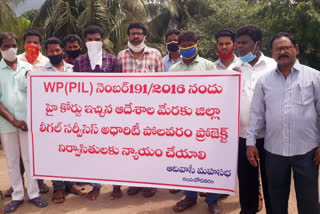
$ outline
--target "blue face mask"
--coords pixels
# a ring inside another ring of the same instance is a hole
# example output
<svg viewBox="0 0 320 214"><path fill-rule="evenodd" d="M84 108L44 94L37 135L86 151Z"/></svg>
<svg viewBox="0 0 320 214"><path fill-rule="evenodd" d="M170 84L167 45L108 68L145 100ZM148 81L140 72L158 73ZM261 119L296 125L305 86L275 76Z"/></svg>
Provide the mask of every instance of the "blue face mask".
<svg viewBox="0 0 320 214"><path fill-rule="evenodd" d="M254 48L255 49L251 52L250 52L244 56L239 56L240 60L243 62L249 63L249 62L253 61L256 57L256 55L252 53L255 52L256 47L257 43L257 41Z"/></svg>
<svg viewBox="0 0 320 214"><path fill-rule="evenodd" d="M190 47L184 48L179 47L180 51L180 54L184 57L182 58L189 59L196 55L197 53L197 44L194 45Z"/></svg>

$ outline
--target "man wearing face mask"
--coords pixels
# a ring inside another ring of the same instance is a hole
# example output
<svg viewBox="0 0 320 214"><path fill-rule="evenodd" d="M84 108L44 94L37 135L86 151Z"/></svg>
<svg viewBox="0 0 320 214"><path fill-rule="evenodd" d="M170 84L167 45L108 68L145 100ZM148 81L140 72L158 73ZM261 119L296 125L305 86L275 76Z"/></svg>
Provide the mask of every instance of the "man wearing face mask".
<svg viewBox="0 0 320 214"><path fill-rule="evenodd" d="M78 57L74 62L74 69L73 67L74 72L121 72L121 68L119 67L117 58L114 56L105 52L103 49L103 43L104 35L102 30L99 26L91 25L86 28L84 32L85 44L88 50L87 54Z"/></svg>
<svg viewBox="0 0 320 214"><path fill-rule="evenodd" d="M50 72L72 72L74 67L70 64L66 63L63 59L63 44L58 38L52 37L45 42L45 46L46 54L48 57L50 61L45 65L41 71ZM52 201L55 203L63 203L65 199L64 194L65 196L65 191L68 192L78 195L83 195L85 194L85 190L77 185L73 182L67 181L57 181L53 180L52 182L54 188Z"/></svg>
<svg viewBox="0 0 320 214"><path fill-rule="evenodd" d="M234 70L241 71L241 83L240 126L240 132L238 156L238 169L239 189L241 210L240 214L254 214L262 209L263 203L262 196L259 196L259 171L258 167L253 167L248 160L246 154L246 145L247 131L249 119L249 111L256 82L262 75L273 70L277 66L274 60L268 57L264 56L260 50L262 41L262 33L260 28L255 25L243 25L237 32L236 38L238 55L241 61L235 66ZM265 173L265 167L264 132L261 132L256 141L256 145L259 151L260 161L260 170L263 190L266 208L268 214L271 213L270 208L270 204L266 178Z"/></svg>
<svg viewBox="0 0 320 214"><path fill-rule="evenodd" d="M88 53L80 56L75 60L73 70L75 72L122 72L121 68L116 57L112 55L107 53L102 49L103 45L103 41L104 35L102 30L99 26L91 25L86 28L84 32L85 44L88 50ZM94 200L99 196L102 185L98 183L90 183L93 188L87 195L88 200ZM111 199L120 198L122 195L122 193L119 186L114 186L114 189L111 195Z"/></svg>
<svg viewBox="0 0 320 214"><path fill-rule="evenodd" d="M73 70L73 65L66 63L63 59L64 57L63 44L60 39L59 39L55 37L51 37L45 42L45 46L46 54L50 61L47 63L41 71L46 71L65 72L72 72Z"/></svg>
<svg viewBox="0 0 320 214"><path fill-rule="evenodd" d="M64 59L64 61L70 64L74 65L74 62L77 57L80 56L81 52L81 40L79 36L75 34L67 34L69 35L65 36L63 41L64 45L64 50L68 57Z"/></svg>
<svg viewBox="0 0 320 214"><path fill-rule="evenodd" d="M217 69L214 63L199 56L198 53L199 44L198 43L198 39L194 32L190 31L184 31L180 33L178 39L179 49L182 56L182 60L173 65L169 70L169 72L190 71L204 71L208 70L212 71ZM172 209L176 212L181 212L197 204L198 192L192 191L184 191L186 197L178 202L176 204ZM219 194L209 193L204 193L208 207L209 212L215 214L223 214L222 208L218 204Z"/></svg>
<svg viewBox="0 0 320 214"><path fill-rule="evenodd" d="M0 136L7 162L8 171L10 182L13 188L12 196L12 200L4 209L4 213L10 213L15 211L24 201L24 188L22 176L20 172L20 156L21 156L26 173L27 183L27 190L29 201L38 207L42 208L48 205L39 195L39 188L36 180L32 178L30 168L28 142L28 129L26 121L27 119L27 90L25 82L27 72L33 69L32 65L17 59L17 39L15 34L5 32L0 34L0 50L2 57L0 64Z"/></svg>
<svg viewBox="0 0 320 214"><path fill-rule="evenodd" d="M40 50L41 50L41 44L42 40L41 35L38 31L32 30L30 30L25 33L23 37L24 39L24 44L25 52L17 56L19 60L23 61L28 62L33 65L34 69L34 71L37 71L49 62L49 59L43 55L42 54Z"/></svg>
<svg viewBox="0 0 320 214"><path fill-rule="evenodd" d="M125 72L143 73L150 72L164 72L164 68L161 55L159 51L153 48L151 48L145 45L147 34L147 30L144 24L140 22L134 22L129 25L127 32L128 36L128 49L121 51L118 55L118 59L124 73Z"/></svg>
<svg viewBox="0 0 320 214"><path fill-rule="evenodd" d="M128 49L121 51L118 55L118 60L123 72L143 73L152 72L164 72L164 67L162 61L161 55L159 51L153 48L146 46L144 42L145 42L147 34L147 30L144 24L140 22L134 22L129 25L127 30L128 38ZM137 194L141 191L144 197L152 197L156 192L156 188L129 187L127 193L128 195L133 196ZM113 199L121 197L122 195L121 191L119 186L116 186L113 191L116 194L113 194Z"/></svg>
<svg viewBox="0 0 320 214"><path fill-rule="evenodd" d="M215 38L217 43L216 45L219 58L218 60L214 62L218 70L221 70L232 69L239 60L239 58L234 54L234 50L236 45L235 40L235 33L230 30L226 29L224 29L215 34Z"/></svg>
<svg viewBox="0 0 320 214"><path fill-rule="evenodd" d="M30 30L25 33L23 37L24 39L24 46L25 52L17 56L18 59L22 61L30 63L33 67L33 71L37 71L49 62L49 59L46 57L40 52L42 39L41 35L38 31L32 30ZM40 193L46 193L49 191L49 187L44 183L43 179L38 179L37 178L40 191ZM13 190L11 186L5 193L5 197L11 197ZM20 167L21 171L21 175L23 175L25 171L23 166L22 159L21 161Z"/></svg>
<svg viewBox="0 0 320 214"><path fill-rule="evenodd" d="M168 72L171 66L175 64L176 62L180 61L182 57L181 56L179 50L178 41L178 37L180 33L180 31L175 29L167 32L165 36L166 38L166 48L169 54L163 57L163 62L165 70L165 72Z"/></svg>

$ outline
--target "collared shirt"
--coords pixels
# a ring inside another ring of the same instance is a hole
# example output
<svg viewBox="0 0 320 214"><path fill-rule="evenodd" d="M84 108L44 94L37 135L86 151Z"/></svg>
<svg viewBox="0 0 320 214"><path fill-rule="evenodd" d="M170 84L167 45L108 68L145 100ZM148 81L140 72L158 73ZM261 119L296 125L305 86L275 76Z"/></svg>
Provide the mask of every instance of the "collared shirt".
<svg viewBox="0 0 320 214"><path fill-rule="evenodd" d="M38 57L34 62L32 65L34 69L32 70L34 71L38 71L45 65L49 62L49 59L45 56L41 54L41 51ZM25 52L17 56L18 59L22 61L27 62L29 63L26 57L26 56Z"/></svg>
<svg viewBox="0 0 320 214"><path fill-rule="evenodd" d="M252 101L250 112L250 124L248 130L247 145L255 145L255 140L262 129L266 128L265 142L264 146L266 150L274 154L285 156L303 155L320 145L320 139L317 128L317 119L320 115L320 72L311 68L300 64L297 60L286 79L277 68L270 72L260 78L256 85Z"/></svg>
<svg viewBox="0 0 320 214"><path fill-rule="evenodd" d="M247 137L247 131L249 120L249 112L252 98L256 82L264 73L269 72L276 68L276 62L271 58L264 56L262 52L256 64L252 67L249 63L245 63L240 60L236 63L234 67L239 67L241 70L241 86L240 109L240 134L239 132L240 137L245 138ZM262 132L259 138L264 138L264 133Z"/></svg>
<svg viewBox="0 0 320 214"><path fill-rule="evenodd" d="M69 64L74 65L74 61L76 60L69 57L67 57L63 60Z"/></svg>
<svg viewBox="0 0 320 214"><path fill-rule="evenodd" d="M235 66L238 62L239 64L240 59L234 55L234 58L232 63L227 67L224 65L223 64L220 58L214 62L217 68L217 70L232 70Z"/></svg>
<svg viewBox="0 0 320 214"><path fill-rule="evenodd" d="M172 65L173 65L178 62L182 59L182 58L181 54L180 56L177 60L176 62L171 59L170 58L169 54L165 56L164 56L162 60L163 60L163 61L165 72L168 72Z"/></svg>
<svg viewBox="0 0 320 214"><path fill-rule="evenodd" d="M43 67L44 68L40 70L43 71L56 72L60 72L56 67L51 64L51 62L49 62ZM70 64L64 61L63 62L64 68L64 72L73 72L73 65Z"/></svg>
<svg viewBox="0 0 320 214"><path fill-rule="evenodd" d="M11 114L18 120L22 120L27 121L27 91L25 81L26 80L25 73L28 71L32 71L33 69L32 65L26 62L24 62L18 59L17 69L14 71L9 67L3 59L0 62L0 103L4 105L9 112ZM7 120L0 116L0 133L7 133L16 132L18 129L12 126Z"/></svg>
<svg viewBox="0 0 320 214"><path fill-rule="evenodd" d="M182 60L173 65L169 70L169 72L182 71L199 71L212 70L216 70L216 67L214 63L201 57L198 55L194 61L191 64L187 65Z"/></svg>
<svg viewBox="0 0 320 214"><path fill-rule="evenodd" d="M139 59L134 59L133 53L132 53L130 49L126 49L122 51L118 54L118 60L123 72L145 73L150 72L164 72L164 68L161 55L160 52L156 49L145 46L143 53Z"/></svg>
<svg viewBox="0 0 320 214"><path fill-rule="evenodd" d="M75 60L73 70L75 72L109 72L107 73L114 72L121 72L121 70L119 66L118 61L116 57L103 51L102 56L102 68L99 68L101 67L97 65L94 70L91 69L90 60L88 54L83 54L85 55L80 56Z"/></svg>

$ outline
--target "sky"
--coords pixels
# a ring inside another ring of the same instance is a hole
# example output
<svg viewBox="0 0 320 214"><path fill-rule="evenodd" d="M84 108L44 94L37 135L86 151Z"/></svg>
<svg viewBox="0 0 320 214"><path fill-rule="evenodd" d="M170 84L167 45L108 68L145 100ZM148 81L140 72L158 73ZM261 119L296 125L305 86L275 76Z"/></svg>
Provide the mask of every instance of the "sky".
<svg viewBox="0 0 320 214"><path fill-rule="evenodd" d="M39 9L45 1L46 0L27 0L23 1L17 4L16 8L15 8L17 15L20 15L25 12L31 9Z"/></svg>

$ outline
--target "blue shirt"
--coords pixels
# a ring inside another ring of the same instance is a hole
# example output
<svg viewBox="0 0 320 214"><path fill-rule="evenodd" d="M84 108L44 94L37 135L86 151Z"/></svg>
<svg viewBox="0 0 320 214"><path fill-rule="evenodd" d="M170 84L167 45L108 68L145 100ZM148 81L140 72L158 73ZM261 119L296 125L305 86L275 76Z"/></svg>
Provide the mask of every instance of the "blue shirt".
<svg viewBox="0 0 320 214"><path fill-rule="evenodd" d="M5 106L9 113L13 115L17 120L22 120L27 121L27 93L25 81L26 79L25 75L26 71L32 71L33 69L32 65L26 62L18 60L17 68L15 72L9 67L3 59L0 62L0 103ZM18 129L12 126L7 120L0 116L0 133L7 133L16 132Z"/></svg>
<svg viewBox="0 0 320 214"><path fill-rule="evenodd" d="M175 63L174 61L170 59L169 54L165 56L164 56L162 60L163 60L164 68L165 68L165 72L168 72L172 65L173 65L178 62L182 59L181 55L179 59L178 57L178 59Z"/></svg>
<svg viewBox="0 0 320 214"><path fill-rule="evenodd" d="M320 140L317 128L317 119L320 115L320 72L311 68L300 64L297 60L292 69L290 74L285 79L281 72L277 69L267 73L260 78L257 83L254 92L251 105L249 126L247 136L247 146L255 145L255 141L261 130L266 128L265 142L264 146L267 151L277 155L286 156L303 155L320 145Z"/></svg>

